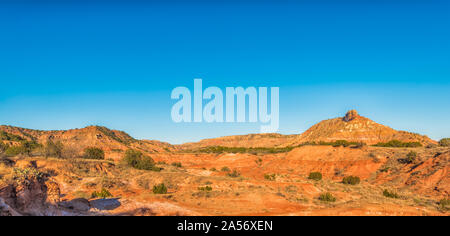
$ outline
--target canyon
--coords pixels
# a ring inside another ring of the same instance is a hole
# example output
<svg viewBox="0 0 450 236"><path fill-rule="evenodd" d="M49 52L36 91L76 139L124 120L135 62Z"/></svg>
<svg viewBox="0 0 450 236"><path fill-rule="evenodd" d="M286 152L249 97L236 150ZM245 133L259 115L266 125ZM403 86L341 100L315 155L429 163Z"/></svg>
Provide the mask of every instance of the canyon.
<svg viewBox="0 0 450 236"><path fill-rule="evenodd" d="M398 131L362 116L353 110L344 116L320 122L302 134L287 135L277 134L255 134L224 137L177 145L151 140L137 140L124 132L96 126L64 131L43 131L0 125L1 141L4 148L0 150L0 215L108 215L169 216L180 215L199 216L250 215L255 216L282 215L286 216L301 215L449 215L448 203L450 195L450 149L425 136L404 131ZM131 166L123 161L133 153L139 153L139 160L150 160L151 169L141 165ZM98 159L87 159L85 153L88 148L100 149L104 155ZM16 154L11 151L23 146L32 147L29 151ZM49 154L48 147L57 143L60 151ZM348 176L359 181L347 182Z"/></svg>

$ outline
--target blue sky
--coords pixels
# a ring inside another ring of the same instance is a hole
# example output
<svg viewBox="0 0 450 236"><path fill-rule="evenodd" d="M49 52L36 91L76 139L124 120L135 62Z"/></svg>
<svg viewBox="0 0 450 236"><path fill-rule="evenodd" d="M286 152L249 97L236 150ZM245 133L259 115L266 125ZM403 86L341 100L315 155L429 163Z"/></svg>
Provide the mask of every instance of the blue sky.
<svg viewBox="0 0 450 236"><path fill-rule="evenodd" d="M193 78L202 78L204 87L253 86L280 87L280 134L299 134L320 120L342 116L348 109L356 109L363 115L393 128L421 133L436 139L450 136L450 5L444 1L348 1L339 4L328 1L239 2L173 1L168 2L116 1L112 3L79 1L60 3L53 1L0 1L0 124L47 130L78 128L90 125L101 125L125 131L137 138L154 139L176 143L228 135L254 133L259 131L260 124L172 123L170 111L175 101L170 99L171 90L179 85L193 88Z"/></svg>

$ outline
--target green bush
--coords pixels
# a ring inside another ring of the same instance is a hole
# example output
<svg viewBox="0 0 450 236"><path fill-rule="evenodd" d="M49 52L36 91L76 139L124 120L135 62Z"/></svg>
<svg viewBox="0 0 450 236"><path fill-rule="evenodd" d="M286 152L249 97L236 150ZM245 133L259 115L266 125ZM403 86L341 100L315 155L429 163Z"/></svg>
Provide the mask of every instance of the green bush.
<svg viewBox="0 0 450 236"><path fill-rule="evenodd" d="M214 172L218 170L215 168L212 168L209 170Z"/></svg>
<svg viewBox="0 0 450 236"><path fill-rule="evenodd" d="M328 202L335 202L337 199L330 193L324 193L326 194L322 194L319 196L319 200L321 201Z"/></svg>
<svg viewBox="0 0 450 236"><path fill-rule="evenodd" d="M103 199L113 197L113 195L105 188L101 188L103 189L99 192L94 191L91 195L91 198L101 198Z"/></svg>
<svg viewBox="0 0 450 236"><path fill-rule="evenodd" d="M264 177L265 179L271 181L275 181L276 179L276 174L265 174Z"/></svg>
<svg viewBox="0 0 450 236"><path fill-rule="evenodd" d="M373 146L382 147L404 147L409 148L418 147L422 147L422 144L419 142L404 142L397 140L392 140L386 143L378 143L375 145Z"/></svg>
<svg viewBox="0 0 450 236"><path fill-rule="evenodd" d="M153 186L153 193L156 194L166 194L167 192L167 188L162 182L161 184Z"/></svg>
<svg viewBox="0 0 450 236"><path fill-rule="evenodd" d="M383 191L383 195L386 197L390 198L394 198L396 199L401 197L396 193L391 191L390 191L386 189Z"/></svg>
<svg viewBox="0 0 450 236"><path fill-rule="evenodd" d="M241 175L237 170L233 170L233 172L227 174L229 177L236 178L240 176Z"/></svg>
<svg viewBox="0 0 450 236"><path fill-rule="evenodd" d="M309 175L308 179L309 179L313 180L318 181L322 180L322 174L319 172L311 172Z"/></svg>
<svg viewBox="0 0 450 236"><path fill-rule="evenodd" d="M212 191L212 187L210 186L207 186L203 187L199 187L198 189L201 191L209 192Z"/></svg>
<svg viewBox="0 0 450 236"><path fill-rule="evenodd" d="M450 138L443 138L445 139L441 139L439 142L439 145L445 147L450 147Z"/></svg>
<svg viewBox="0 0 450 236"><path fill-rule="evenodd" d="M84 150L84 154L83 158L87 159L104 160L105 158L105 154L103 150L99 148L91 147L89 147Z"/></svg>
<svg viewBox="0 0 450 236"><path fill-rule="evenodd" d="M343 184L352 185L356 185L360 183L360 178L356 176L346 176L348 177L344 177L342 181Z"/></svg>
<svg viewBox="0 0 450 236"><path fill-rule="evenodd" d="M151 157L145 156L142 152L130 149L126 151L123 159L126 164L136 169L143 170L159 171L162 169L160 168L155 166L155 162L154 161Z"/></svg>
<svg viewBox="0 0 450 236"><path fill-rule="evenodd" d="M222 167L221 170L223 172L230 172L231 170L227 167Z"/></svg>
<svg viewBox="0 0 450 236"><path fill-rule="evenodd" d="M44 147L44 153L45 157L53 157L62 158L63 144L59 141L55 143L51 140L49 140Z"/></svg>
<svg viewBox="0 0 450 236"><path fill-rule="evenodd" d="M173 162L171 165L175 167L180 168L182 167L182 164L179 162Z"/></svg>

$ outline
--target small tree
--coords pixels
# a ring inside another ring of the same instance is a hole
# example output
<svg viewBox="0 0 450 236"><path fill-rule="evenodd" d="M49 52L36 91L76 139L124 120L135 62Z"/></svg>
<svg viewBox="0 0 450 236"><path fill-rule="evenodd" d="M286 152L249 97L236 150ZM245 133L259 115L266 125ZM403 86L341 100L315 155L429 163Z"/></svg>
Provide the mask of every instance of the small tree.
<svg viewBox="0 0 450 236"><path fill-rule="evenodd" d="M311 172L309 175L308 179L309 179L313 180L318 181L322 180L322 174L319 172Z"/></svg>
<svg viewBox="0 0 450 236"><path fill-rule="evenodd" d="M103 150L99 148L91 147L89 147L84 150L84 153L85 151L84 158L87 159L104 160L105 158L105 154Z"/></svg>
<svg viewBox="0 0 450 236"><path fill-rule="evenodd" d="M352 185L356 185L360 183L360 178L356 176L349 176L344 178L343 178L342 182L343 184Z"/></svg>

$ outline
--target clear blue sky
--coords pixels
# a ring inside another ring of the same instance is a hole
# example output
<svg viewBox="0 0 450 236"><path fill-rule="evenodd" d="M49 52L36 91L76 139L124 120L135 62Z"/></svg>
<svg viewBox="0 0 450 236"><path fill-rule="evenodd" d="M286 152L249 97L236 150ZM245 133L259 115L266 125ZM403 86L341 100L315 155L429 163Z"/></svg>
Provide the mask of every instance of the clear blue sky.
<svg viewBox="0 0 450 236"><path fill-rule="evenodd" d="M91 125L101 125L125 131L137 138L154 139L176 143L226 135L255 133L259 131L259 124L174 124L170 117L170 110L175 101L170 100L170 91L177 86L193 87L193 78L202 78L205 86L255 86L280 87L280 134L301 133L318 121L343 115L349 109L358 109L362 115L394 128L426 134L435 139L450 136L450 5L444 1L303 1L296 3L292 1L255 3L257 1L208 3L204 1L172 1L168 2L118 1L108 4L104 1L68 1L64 4L53 1L6 1L0 3L0 124L47 130L76 128Z"/></svg>

